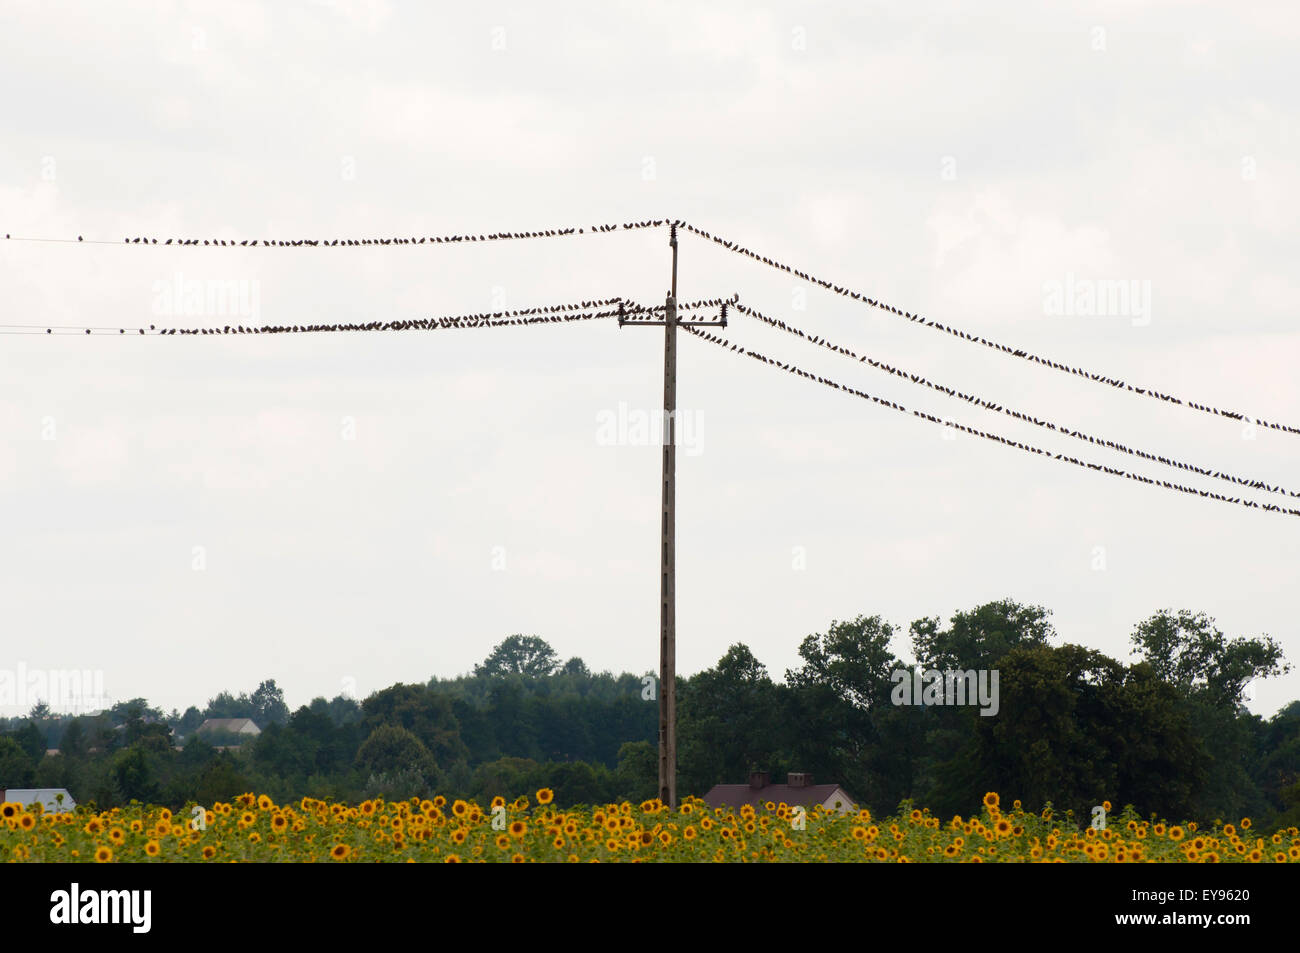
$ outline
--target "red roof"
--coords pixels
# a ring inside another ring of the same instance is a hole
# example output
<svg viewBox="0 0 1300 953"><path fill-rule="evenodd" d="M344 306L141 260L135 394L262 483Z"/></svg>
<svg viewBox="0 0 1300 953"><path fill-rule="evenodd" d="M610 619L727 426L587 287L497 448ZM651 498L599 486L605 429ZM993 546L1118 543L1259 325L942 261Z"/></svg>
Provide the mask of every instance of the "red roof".
<svg viewBox="0 0 1300 953"><path fill-rule="evenodd" d="M817 784L805 786L791 786L787 784L769 784L760 788L755 788L748 784L717 784L703 798L712 809L721 806L739 807L748 804L757 809L768 801L778 804L809 806L815 804L823 804L838 791L847 801L845 808L854 806L852 799L838 784Z"/></svg>

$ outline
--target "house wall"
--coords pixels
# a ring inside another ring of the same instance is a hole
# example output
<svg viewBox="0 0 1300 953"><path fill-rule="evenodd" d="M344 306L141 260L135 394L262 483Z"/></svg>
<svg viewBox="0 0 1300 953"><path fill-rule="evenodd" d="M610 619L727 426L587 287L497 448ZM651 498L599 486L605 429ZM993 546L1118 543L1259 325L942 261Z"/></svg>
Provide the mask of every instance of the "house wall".
<svg viewBox="0 0 1300 953"><path fill-rule="evenodd" d="M854 810L855 806L847 794L841 789L837 789L821 806L826 810L831 811L836 810L835 803L837 800L842 802L842 806L838 809L840 814L846 814Z"/></svg>

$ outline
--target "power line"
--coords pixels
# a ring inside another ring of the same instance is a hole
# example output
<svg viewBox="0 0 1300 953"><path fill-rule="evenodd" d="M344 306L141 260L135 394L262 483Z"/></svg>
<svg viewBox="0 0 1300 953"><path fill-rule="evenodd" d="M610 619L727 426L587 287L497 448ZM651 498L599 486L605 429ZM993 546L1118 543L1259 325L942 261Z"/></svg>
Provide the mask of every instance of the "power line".
<svg viewBox="0 0 1300 953"><path fill-rule="evenodd" d="M763 255L681 220L653 219L635 222L525 231L462 235L361 238L276 240L272 239L202 239L188 238L126 237L120 243L114 241L58 238L14 237L7 232L5 238L12 241L117 245L236 247L339 247L440 244L532 239L662 227L681 227L726 249L818 285L837 294L941 331L958 338L1098 383L1213 415L1251 422L1259 427L1300 435L1300 427L1273 422L1171 395L1146 387L1137 387L1119 379L1064 364L976 335L953 328L813 275Z"/></svg>
<svg viewBox="0 0 1300 953"><path fill-rule="evenodd" d="M526 231L380 238L297 239L293 240L168 238L164 240L149 236L125 237L122 242L90 239L19 237L6 233L5 238L12 241L117 245L232 247L339 247L444 244L533 239L654 228L662 226L681 227L726 249L818 285L837 294L941 331L965 341L974 343L1076 376L1122 390L1213 415L1251 422L1259 427L1300 435L1300 427L1249 417L1240 412L1224 410L1211 405L1167 394L1148 387L1137 387L1122 380L1057 362L989 339L953 328L813 275L763 255L681 220L652 219L634 222Z"/></svg>
<svg viewBox="0 0 1300 953"><path fill-rule="evenodd" d="M245 326L241 324L199 328L122 326L8 325L0 324L0 334L31 334L111 337L130 336L208 336L219 335L424 330L517 326L585 320L663 312L664 305L644 307L615 297L607 299L495 312L378 322ZM691 312L717 306L733 299L716 298L685 303L679 307L684 311Z"/></svg>
<svg viewBox="0 0 1300 953"><path fill-rule="evenodd" d="M1145 387L1134 386L1123 381L1036 355L1024 350L956 329L824 279L776 260L683 221L663 218L648 218L642 221L526 231L496 231L488 234L414 235L410 237L312 239L212 239L184 238L128 237L119 242L108 242L103 239L14 237L5 232L7 241L101 244L145 244L151 246L256 247L343 247L512 241L523 239L564 237L568 235L601 234L619 230L651 229L666 225L673 229L683 228L738 255L744 256L843 296L951 335L998 351L1121 390L1234 420L1248 420L1264 429L1300 434L1300 427L1247 416L1238 411L1230 411Z"/></svg>
<svg viewBox="0 0 1300 953"><path fill-rule="evenodd" d="M901 404L871 395L865 392L814 374L787 363L783 364L758 352L744 348L727 340L694 327L685 327L687 332L733 352L742 353L762 363L906 414L1044 457L1070 463L1077 466L1184 493L1271 512L1300 516L1300 510L1288 509L1272 504L1262 504L1241 498L1229 498L1220 494L1146 477L1106 465L1086 462L1063 454L1057 454L995 434L943 419L918 410L909 410Z"/></svg>
<svg viewBox="0 0 1300 953"><path fill-rule="evenodd" d="M1178 469L1252 488L1299 498L1300 492L1219 471L1177 461L1141 450L1133 449L1117 442L1091 436L1066 425L1058 425L979 397L964 393L866 356L859 355L850 349L833 343L821 336L811 336L798 328L770 317L735 301L732 305L740 312L759 321L859 362L864 363L900 378L976 405L1083 441Z"/></svg>
<svg viewBox="0 0 1300 953"><path fill-rule="evenodd" d="M187 247L347 247L470 243L560 237L588 234L600 234L623 230L635 230L658 227L669 223L665 220L647 220L638 222L584 226L526 231L509 231L484 234L457 234L438 236L423 236L371 238L299 239L289 240L267 239L225 239L167 238L163 240L152 236L125 237L121 242L101 239L71 238L47 238L5 235L5 240L26 242L107 245L135 245Z"/></svg>
<svg viewBox="0 0 1300 953"><path fill-rule="evenodd" d="M837 294L941 331L966 341L979 344L1019 358L1122 390L1182 406L1205 413L1237 420L1249 420L1261 427L1300 435L1300 427L1271 422L1258 418L1251 418L1240 412L1224 410L1202 403L1159 392L1151 388L1137 387L1121 380L1067 365L975 335L967 333L867 296L862 293L817 277L760 254L686 223L682 223L682 227L732 252L752 259L820 286Z"/></svg>

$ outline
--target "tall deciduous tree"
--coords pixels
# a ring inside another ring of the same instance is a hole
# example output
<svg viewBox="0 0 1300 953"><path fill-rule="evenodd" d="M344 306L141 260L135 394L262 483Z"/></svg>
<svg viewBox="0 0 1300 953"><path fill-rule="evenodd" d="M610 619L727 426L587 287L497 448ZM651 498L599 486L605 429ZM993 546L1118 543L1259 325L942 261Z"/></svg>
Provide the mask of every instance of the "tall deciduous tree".
<svg viewBox="0 0 1300 953"><path fill-rule="evenodd" d="M262 729L271 724L285 725L289 718L289 709L284 700L283 692L276 684L274 679L268 679L261 682L250 698L254 713L252 717Z"/></svg>
<svg viewBox="0 0 1300 953"><path fill-rule="evenodd" d="M878 615L833 622L827 632L806 636L798 649L804 665L785 674L791 690L787 719L792 728L792 767L813 773L816 778L842 783L851 794L869 804L883 804L897 793L896 773L884 771L881 727L893 714L889 699L892 673L902 665L889 647L896 629Z"/></svg>
<svg viewBox="0 0 1300 953"><path fill-rule="evenodd" d="M420 685L409 685L400 683L369 696L363 704L366 730L372 731L381 724L395 725L410 731L424 746L441 768L467 755L449 699Z"/></svg>
<svg viewBox="0 0 1300 953"><path fill-rule="evenodd" d="M1049 611L1039 606L1024 606L1008 598L982 605L968 612L958 612L953 615L947 628L941 627L938 617L926 618L913 622L910 628L914 655L921 667L943 671L992 670L1000 658L1015 648L1045 646L1056 633L1048 620Z"/></svg>
<svg viewBox="0 0 1300 953"><path fill-rule="evenodd" d="M744 644L733 644L716 666L680 683L677 702L679 717L678 755L682 789L702 794L715 783L743 783L752 770L774 770L782 748L782 705L779 691L764 667Z"/></svg>
<svg viewBox="0 0 1300 953"><path fill-rule="evenodd" d="M559 657L551 646L540 637L515 634L508 637L498 644L486 660L474 670L476 675L490 677L515 674L530 676L542 676L554 674L560 667Z"/></svg>
<svg viewBox="0 0 1300 953"><path fill-rule="evenodd" d="M1188 695L1199 691L1209 703L1217 707L1233 708L1240 703L1247 684L1255 679L1284 674L1290 670L1279 645L1270 637L1228 639L1205 613L1162 610L1135 627L1131 640L1137 652L1150 664L1157 677L1177 685Z"/></svg>
<svg viewBox="0 0 1300 953"><path fill-rule="evenodd" d="M414 733L396 724L382 724L374 729L359 749L356 758L358 765L373 774L386 774L413 771L426 780L432 780L437 775L437 766L428 749Z"/></svg>

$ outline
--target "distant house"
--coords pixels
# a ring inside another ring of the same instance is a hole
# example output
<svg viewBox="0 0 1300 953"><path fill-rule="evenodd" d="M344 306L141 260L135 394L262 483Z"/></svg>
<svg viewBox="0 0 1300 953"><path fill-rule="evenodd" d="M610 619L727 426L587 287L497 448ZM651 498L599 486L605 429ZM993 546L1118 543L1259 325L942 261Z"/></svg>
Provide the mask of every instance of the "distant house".
<svg viewBox="0 0 1300 953"><path fill-rule="evenodd" d="M250 718L211 718L206 720L196 729L196 734L207 734L227 736L231 735L240 736L241 740L254 737L261 733L257 725Z"/></svg>
<svg viewBox="0 0 1300 953"><path fill-rule="evenodd" d="M37 803L41 804L45 813L71 812L75 809L76 803L66 788L42 788L40 789L0 789L0 802L19 803L28 809Z"/></svg>
<svg viewBox="0 0 1300 953"><path fill-rule="evenodd" d="M748 804L758 809L767 802L807 807L818 805L829 811L845 814L856 809L856 801L839 785L834 783L814 784L812 776L806 773L789 773L786 784L772 784L768 772L751 773L749 784L717 784L703 798L711 808L726 806L736 808Z"/></svg>

